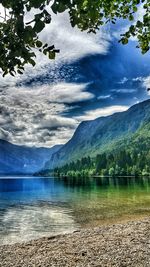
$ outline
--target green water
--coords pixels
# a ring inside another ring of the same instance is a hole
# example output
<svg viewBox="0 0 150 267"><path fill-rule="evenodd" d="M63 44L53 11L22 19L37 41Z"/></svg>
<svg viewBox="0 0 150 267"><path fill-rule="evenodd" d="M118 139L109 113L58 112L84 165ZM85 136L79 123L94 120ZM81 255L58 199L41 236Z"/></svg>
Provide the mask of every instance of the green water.
<svg viewBox="0 0 150 267"><path fill-rule="evenodd" d="M127 219L132 219L136 217L146 216L150 215L150 178L144 177L137 178L125 177L119 177L114 178L104 177L105 178L82 179L82 183L80 179L70 179L66 179L66 186L71 187L73 183L74 193L74 197L71 202L70 205L73 210L75 215L76 221L82 225L95 225L114 222L118 222Z"/></svg>
<svg viewBox="0 0 150 267"><path fill-rule="evenodd" d="M0 244L5 244L26 241L40 237L72 232L73 231L79 228L86 227L91 227L104 224L120 222L127 220L148 216L150 215L150 178L146 177L140 177L136 178L126 177L110 178L106 177L100 178L65 178L61 179L52 177L48 178L41 177L33 178L34 177L24 178L25 177L8 179L4 178L0 180Z"/></svg>
<svg viewBox="0 0 150 267"><path fill-rule="evenodd" d="M118 222L127 219L133 219L136 217L138 217L150 215L150 178L98 178L95 180L90 181L91 185L90 190L84 190L82 187L74 196L74 200L71 204L75 213L76 219L80 224L95 225L114 222Z"/></svg>

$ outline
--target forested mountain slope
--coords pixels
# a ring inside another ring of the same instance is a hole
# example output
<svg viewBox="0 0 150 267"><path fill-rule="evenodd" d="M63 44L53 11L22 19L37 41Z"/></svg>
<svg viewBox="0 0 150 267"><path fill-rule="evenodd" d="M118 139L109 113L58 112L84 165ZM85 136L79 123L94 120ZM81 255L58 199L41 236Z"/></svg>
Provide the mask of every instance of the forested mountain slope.
<svg viewBox="0 0 150 267"><path fill-rule="evenodd" d="M83 157L88 156L93 157L100 153L111 150L116 147L116 146L120 139L120 145L122 145L126 138L128 141L144 124L149 121L150 115L150 99L140 103L133 106L124 112L116 113L110 116L105 117L101 117L91 121L85 121L80 124L75 132L73 136L58 152L54 153L51 159L45 164L45 169L51 169L82 158Z"/></svg>

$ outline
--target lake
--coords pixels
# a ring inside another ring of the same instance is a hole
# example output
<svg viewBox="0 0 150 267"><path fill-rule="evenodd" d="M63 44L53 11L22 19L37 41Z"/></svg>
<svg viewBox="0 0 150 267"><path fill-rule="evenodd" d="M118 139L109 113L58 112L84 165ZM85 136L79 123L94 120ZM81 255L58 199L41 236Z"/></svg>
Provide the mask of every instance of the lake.
<svg viewBox="0 0 150 267"><path fill-rule="evenodd" d="M150 215L150 178L146 177L133 178L129 177L119 177L111 178L107 177L91 178L55 178L51 177L47 178L41 177L24 177L8 178L4 177L0 179L0 245L26 241L46 236L72 232L83 227L87 227L96 226L102 224L115 223L141 216Z"/></svg>

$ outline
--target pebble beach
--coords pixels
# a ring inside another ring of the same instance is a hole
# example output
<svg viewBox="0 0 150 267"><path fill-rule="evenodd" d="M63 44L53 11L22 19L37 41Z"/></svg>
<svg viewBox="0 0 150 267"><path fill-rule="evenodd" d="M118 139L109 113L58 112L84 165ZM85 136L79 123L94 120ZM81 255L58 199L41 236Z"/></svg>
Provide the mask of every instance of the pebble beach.
<svg viewBox="0 0 150 267"><path fill-rule="evenodd" d="M148 217L141 220L127 222L120 224L116 224L97 227L95 228L83 229L70 234L42 238L38 240L34 240L27 243L0 246L0 267L53 267L105 267L105 266L109 267L113 266L120 267L125 267L129 266L136 267L150 267L150 218Z"/></svg>

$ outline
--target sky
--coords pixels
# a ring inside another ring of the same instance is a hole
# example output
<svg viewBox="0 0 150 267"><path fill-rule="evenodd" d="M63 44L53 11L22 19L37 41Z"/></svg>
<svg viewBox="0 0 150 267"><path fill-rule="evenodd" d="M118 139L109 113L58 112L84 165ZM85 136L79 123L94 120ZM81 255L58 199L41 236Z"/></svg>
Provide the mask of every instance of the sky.
<svg viewBox="0 0 150 267"><path fill-rule="evenodd" d="M97 34L89 34L82 32L76 28L71 28L67 13L57 15L53 15L51 25L47 25L39 37L44 41L54 45L61 50L55 61L50 61L47 57L39 53L37 55L35 67L27 66L24 74L15 77L7 76L4 79L0 74L0 138L15 144L21 145L43 147L50 147L57 144L64 144L70 139L80 122L84 120L91 120L101 116L105 116L126 110L134 104L142 101L150 97L147 90L150 86L150 52L142 56L140 50L136 48L136 40L132 39L128 45L124 46L118 42L120 34L126 29L128 25L121 21L114 25L101 28ZM140 17L143 12L141 8L137 16Z"/></svg>

